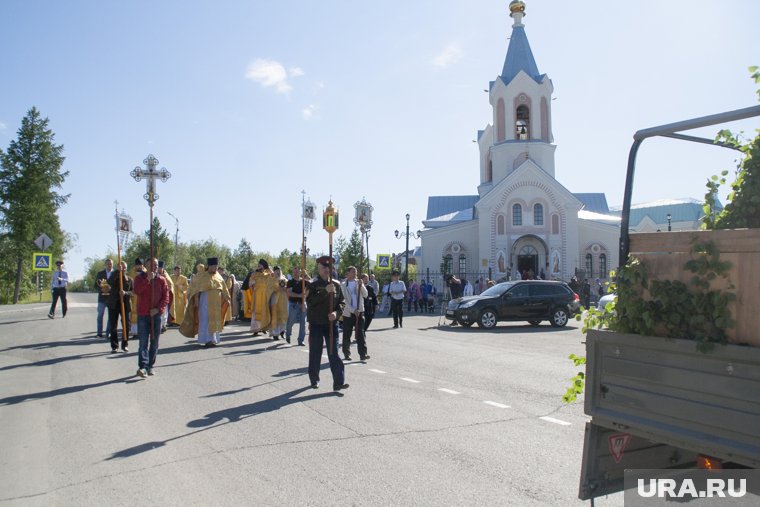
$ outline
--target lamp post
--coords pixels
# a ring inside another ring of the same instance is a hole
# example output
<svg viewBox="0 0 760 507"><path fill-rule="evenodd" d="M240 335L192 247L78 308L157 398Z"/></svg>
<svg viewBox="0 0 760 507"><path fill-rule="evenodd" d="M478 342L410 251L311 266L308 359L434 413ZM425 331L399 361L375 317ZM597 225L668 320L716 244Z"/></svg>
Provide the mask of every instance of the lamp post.
<svg viewBox="0 0 760 507"><path fill-rule="evenodd" d="M666 218L668 222L668 232L671 232L672 230L671 224L672 218L672 216L669 212L666 216Z"/></svg>
<svg viewBox="0 0 760 507"><path fill-rule="evenodd" d="M302 252L301 275L301 301L302 305L305 305L305 287L306 257L308 250L306 246L306 238L308 233L311 232L312 226L315 219L315 212L316 208L313 202L305 200L305 190L302 190ZM302 312L304 307L302 306Z"/></svg>
<svg viewBox="0 0 760 507"><path fill-rule="evenodd" d="M168 215L175 219L175 233L174 250L174 254L173 267L178 265L177 264L177 257L178 241L179 221L177 217L170 212L166 211Z"/></svg>
<svg viewBox="0 0 760 507"><path fill-rule="evenodd" d="M159 162L151 153L142 161L148 169L144 171L140 166L136 166L129 174L138 182L145 178L146 180L146 192L143 197L148 201L150 212L150 258L154 258L154 246L153 209L155 201L159 199L159 196L156 192L156 179L161 179L162 182L166 182L172 175L165 167L157 171L156 168Z"/></svg>
<svg viewBox="0 0 760 507"><path fill-rule="evenodd" d="M398 230L394 231L395 237L398 239L402 237L406 237L405 264L404 277L404 281L407 286L409 282L408 278L409 250L409 240L410 236L416 239L421 236L421 231L418 230L416 233L410 232L409 229L410 214L407 213L405 216L406 220L406 232L404 233L399 232Z"/></svg>
<svg viewBox="0 0 760 507"><path fill-rule="evenodd" d="M354 223L358 226L362 235L361 244L361 248L363 251L365 238L368 238L369 231L373 223L372 216L373 206L365 201L365 197L361 201L357 201L354 205L355 211ZM367 273L369 273L369 258L368 243L367 246ZM359 275L361 275L361 264L359 267ZM363 252L361 256L363 263Z"/></svg>

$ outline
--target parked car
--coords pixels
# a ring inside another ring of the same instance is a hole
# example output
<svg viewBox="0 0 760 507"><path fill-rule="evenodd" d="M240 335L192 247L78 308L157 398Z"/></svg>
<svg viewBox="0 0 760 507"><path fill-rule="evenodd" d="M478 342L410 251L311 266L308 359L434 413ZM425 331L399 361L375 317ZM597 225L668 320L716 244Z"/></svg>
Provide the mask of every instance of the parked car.
<svg viewBox="0 0 760 507"><path fill-rule="evenodd" d="M468 327L477 322L480 327L488 329L493 328L499 321L526 321L535 326L547 319L553 327L561 327L566 325L569 319L579 311L580 301L578 294L574 293L566 283L558 281L532 280L523 280L499 283L477 296L462 297L450 301L446 311L446 318L454 321L463 326Z"/></svg>

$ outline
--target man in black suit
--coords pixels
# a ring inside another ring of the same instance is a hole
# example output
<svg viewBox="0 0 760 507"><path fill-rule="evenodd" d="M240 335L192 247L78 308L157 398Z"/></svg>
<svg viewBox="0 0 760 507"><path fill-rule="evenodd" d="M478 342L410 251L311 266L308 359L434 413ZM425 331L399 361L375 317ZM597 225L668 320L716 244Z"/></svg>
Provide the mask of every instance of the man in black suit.
<svg viewBox="0 0 760 507"><path fill-rule="evenodd" d="M111 288L108 281L113 271L113 263L111 259L106 259L105 264L105 269L98 272L96 276L96 283L95 285L98 290L98 297L97 318L96 325L98 337L103 337L103 318L107 308ZM110 333L111 325L110 318L110 314L109 312L106 328ZM108 331L105 335L109 335Z"/></svg>

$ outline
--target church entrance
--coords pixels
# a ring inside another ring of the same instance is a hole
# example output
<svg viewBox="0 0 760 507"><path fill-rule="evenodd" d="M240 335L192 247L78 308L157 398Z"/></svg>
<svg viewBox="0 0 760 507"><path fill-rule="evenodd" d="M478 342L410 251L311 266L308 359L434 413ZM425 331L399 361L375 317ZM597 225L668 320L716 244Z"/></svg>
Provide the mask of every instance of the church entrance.
<svg viewBox="0 0 760 507"><path fill-rule="evenodd" d="M522 277L523 273L532 272L534 278L538 279L542 271L546 274L549 257L548 249L544 241L540 238L531 234L527 234L522 236L516 240L512 247L510 257L513 274Z"/></svg>
<svg viewBox="0 0 760 507"><path fill-rule="evenodd" d="M532 272L534 278L537 278L539 272L538 267L538 252L533 246L525 246L520 251L517 257L517 267L521 276L525 273Z"/></svg>

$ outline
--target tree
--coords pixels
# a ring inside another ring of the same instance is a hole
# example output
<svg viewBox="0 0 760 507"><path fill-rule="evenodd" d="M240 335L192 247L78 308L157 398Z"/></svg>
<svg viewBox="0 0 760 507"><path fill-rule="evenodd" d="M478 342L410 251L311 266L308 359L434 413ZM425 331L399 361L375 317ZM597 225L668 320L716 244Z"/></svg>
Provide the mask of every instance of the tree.
<svg viewBox="0 0 760 507"><path fill-rule="evenodd" d="M52 240L52 252L55 258L65 253L67 238L61 228L57 213L59 208L67 202L69 196L58 193L69 173L61 170L64 161L63 146L54 144L54 132L48 127L49 120L41 117L40 112L34 107L27 112L17 133L18 138L10 143L7 152L0 151L0 234L4 240L1 244L6 250L2 256L8 255L12 260L11 266L15 264L14 289L12 299L14 304L18 302L22 291L22 284L26 290L30 284L30 277L23 276L30 271L27 265L32 256L35 238L45 232Z"/></svg>
<svg viewBox="0 0 760 507"><path fill-rule="evenodd" d="M342 248L340 252L340 264L341 272L345 273L345 271L349 266L353 266L362 271L362 273L366 272L366 259L363 253L362 242L358 229L354 229L348 242L344 242L341 245Z"/></svg>

